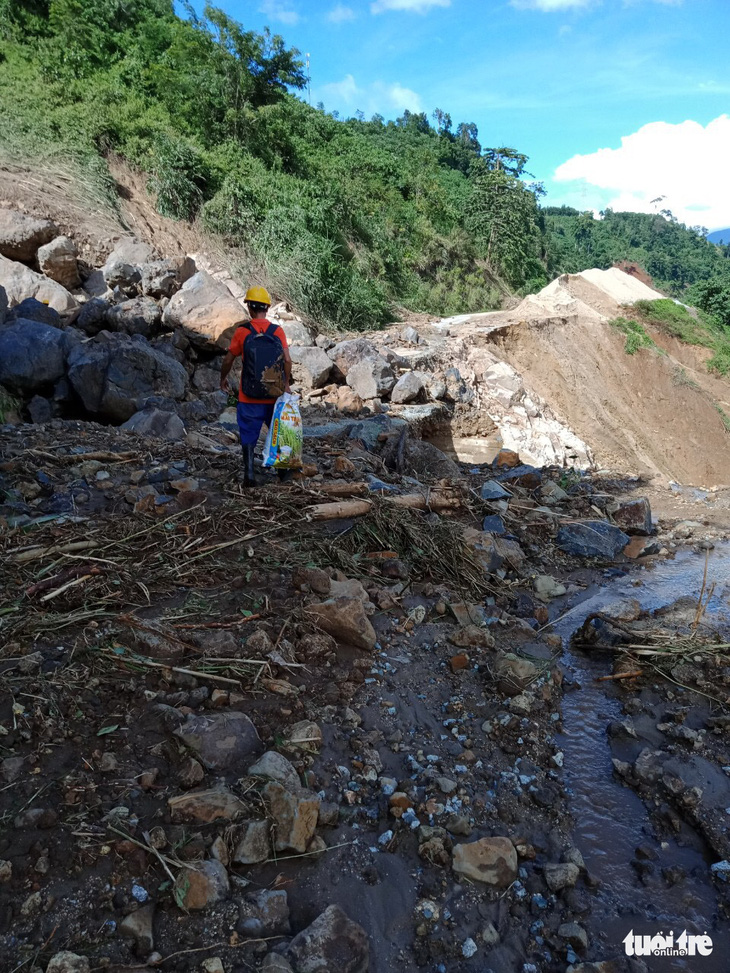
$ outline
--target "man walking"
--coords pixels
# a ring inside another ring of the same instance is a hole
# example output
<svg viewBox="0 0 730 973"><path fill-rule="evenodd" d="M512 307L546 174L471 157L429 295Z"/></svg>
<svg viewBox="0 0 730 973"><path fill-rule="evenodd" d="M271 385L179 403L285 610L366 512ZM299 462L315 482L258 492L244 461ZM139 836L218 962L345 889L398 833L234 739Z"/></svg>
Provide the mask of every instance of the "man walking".
<svg viewBox="0 0 730 973"><path fill-rule="evenodd" d="M290 392L291 362L286 336L282 328L269 322L266 316L272 300L264 287L253 286L246 292L245 301L251 320L240 324L233 336L229 349L222 362L220 389L228 394L228 376L236 358L242 356L241 382L238 394L237 418L244 459L244 486L254 486L254 450L264 423L270 427L275 401L284 392ZM288 471L279 471L279 475L282 479Z"/></svg>

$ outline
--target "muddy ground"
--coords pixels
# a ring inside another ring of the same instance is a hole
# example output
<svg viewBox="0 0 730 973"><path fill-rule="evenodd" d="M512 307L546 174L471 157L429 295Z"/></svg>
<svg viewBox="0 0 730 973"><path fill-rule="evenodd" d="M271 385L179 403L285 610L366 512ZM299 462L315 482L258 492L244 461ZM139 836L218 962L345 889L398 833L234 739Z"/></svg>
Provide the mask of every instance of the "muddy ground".
<svg viewBox="0 0 730 973"><path fill-rule="evenodd" d="M510 485L510 502L482 501L480 491L499 471L462 465L452 509L397 512L376 492L367 517L311 521L311 506L336 499L326 489L379 478L381 490L432 496L445 487L393 474L364 443L311 442L305 457L310 475L293 484L242 491L237 453L143 441L118 430L60 421L44 428L23 426L1 430L3 584L0 599L0 970L137 970L365 970L369 962L353 928L331 929L329 959L308 967L291 941L334 903L366 931L371 972L429 970L455 972L726 970L729 887L709 866L728 857L730 667L723 647L707 648L724 624L730 556L712 527L663 524L646 557L588 560L567 555L555 545L559 524L604 515L619 484L552 470ZM670 928L711 935L713 955L691 959L627 958L621 941L630 931L655 933ZM569 639L591 613L612 614L640 642L660 626L696 640L669 661L625 652L632 638L599 618L578 646ZM518 870L502 862L486 883L456 872L454 850L483 838L504 838ZM286 785L299 814L289 849L276 849L288 827L275 787L248 769L267 751L287 757L298 779ZM464 543L463 529L481 530L484 516L502 516L508 545L486 551ZM234 861L256 822L264 822L264 860L247 865ZM339 636L326 633L316 607L332 597L346 600ZM191 888L191 875L203 861L215 880ZM690 596L667 616L645 616L683 595ZM707 556L706 611L695 616ZM357 636L361 611L373 626L373 640ZM642 675L599 683L596 678L625 673L627 663ZM534 588L538 576L555 581L541 599ZM76 954L69 966L52 966L63 950Z"/></svg>

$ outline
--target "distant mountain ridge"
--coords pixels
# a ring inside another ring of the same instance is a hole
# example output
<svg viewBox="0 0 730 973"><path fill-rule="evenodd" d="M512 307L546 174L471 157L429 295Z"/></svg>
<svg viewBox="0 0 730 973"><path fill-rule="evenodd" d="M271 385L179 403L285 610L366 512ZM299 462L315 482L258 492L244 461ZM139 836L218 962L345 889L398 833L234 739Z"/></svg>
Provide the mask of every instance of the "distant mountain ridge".
<svg viewBox="0 0 730 973"><path fill-rule="evenodd" d="M715 244L730 244L730 228L718 230L712 232L707 235L707 240Z"/></svg>

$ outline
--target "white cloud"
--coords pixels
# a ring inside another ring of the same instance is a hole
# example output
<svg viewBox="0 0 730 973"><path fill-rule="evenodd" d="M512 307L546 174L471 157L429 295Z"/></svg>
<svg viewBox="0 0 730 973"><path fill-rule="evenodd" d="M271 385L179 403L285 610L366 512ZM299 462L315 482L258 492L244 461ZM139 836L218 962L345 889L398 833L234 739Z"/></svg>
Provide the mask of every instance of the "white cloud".
<svg viewBox="0 0 730 973"><path fill-rule="evenodd" d="M421 99L417 93L399 83L388 83L381 81L376 81L360 87L352 74L347 74L342 81L321 86L315 93L318 101L323 101L328 109L334 108L349 113L362 109L366 116L378 113L386 115L400 114L406 109L416 112L422 111Z"/></svg>
<svg viewBox="0 0 730 973"><path fill-rule="evenodd" d="M339 2L327 15L327 19L329 22L338 24L354 20L356 17L356 12L351 8Z"/></svg>
<svg viewBox="0 0 730 973"><path fill-rule="evenodd" d="M301 19L298 12L290 8L288 4L282 0L263 0L259 8L260 12L273 21L278 21L290 25L296 25Z"/></svg>
<svg viewBox="0 0 730 973"><path fill-rule="evenodd" d="M585 194L586 189L603 190L602 197L611 197L605 205L617 211L653 212L659 209L670 209L676 217L689 225L703 225L711 228L730 226L730 182L727 178L726 160L730 155L730 117L725 113L704 126L691 120L676 124L653 122L622 138L620 148L603 148L591 154L575 156L558 167L554 176L555 182L572 183L571 194ZM659 197L664 197L660 203L651 203Z"/></svg>
<svg viewBox="0 0 730 973"><path fill-rule="evenodd" d="M371 13L378 14L388 11L399 11L412 12L422 14L434 7L449 7L451 4L451 0L376 0L371 5Z"/></svg>

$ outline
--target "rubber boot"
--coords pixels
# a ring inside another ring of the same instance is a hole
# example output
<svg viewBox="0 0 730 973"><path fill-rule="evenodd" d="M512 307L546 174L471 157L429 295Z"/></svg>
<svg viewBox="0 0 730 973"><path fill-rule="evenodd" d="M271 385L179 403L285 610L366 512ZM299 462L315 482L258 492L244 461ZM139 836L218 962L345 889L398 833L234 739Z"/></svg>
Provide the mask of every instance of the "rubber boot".
<svg viewBox="0 0 730 973"><path fill-rule="evenodd" d="M243 469L244 478L243 483L244 487L251 487L255 486L254 469L254 444L244 444L242 447L244 464Z"/></svg>

